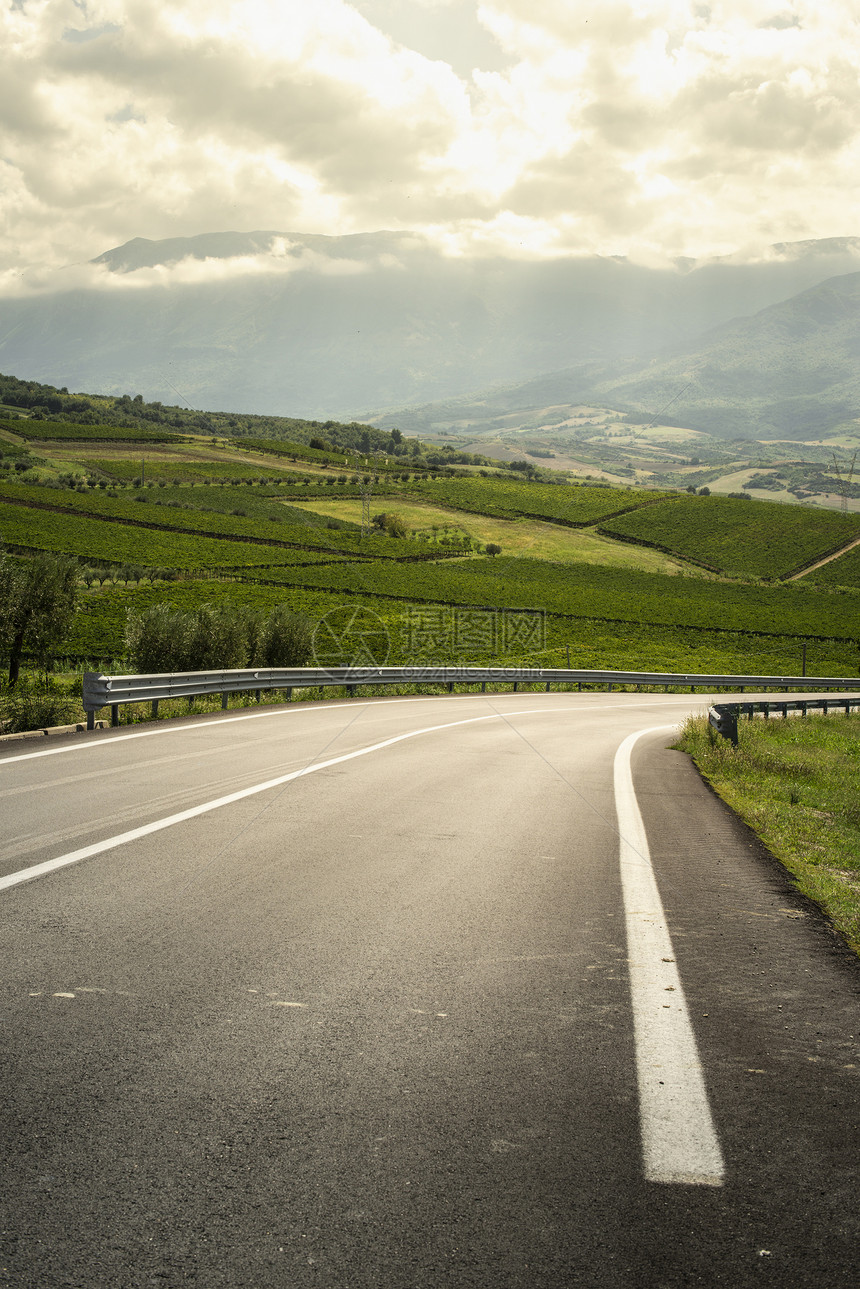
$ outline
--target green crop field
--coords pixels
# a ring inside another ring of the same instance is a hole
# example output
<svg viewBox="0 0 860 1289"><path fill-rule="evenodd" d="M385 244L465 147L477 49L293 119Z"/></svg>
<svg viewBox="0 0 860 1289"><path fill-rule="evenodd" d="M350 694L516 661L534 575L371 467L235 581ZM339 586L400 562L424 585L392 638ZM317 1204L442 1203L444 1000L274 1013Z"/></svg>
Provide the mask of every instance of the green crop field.
<svg viewBox="0 0 860 1289"><path fill-rule="evenodd" d="M86 593L66 648L74 657L115 659L122 656L126 614L162 601L186 610L205 604L233 603L264 611L284 602L316 621L345 605L375 612L388 633L391 646L388 662L513 663L532 666L567 666L568 649L574 668L648 669L697 673L758 673L773 675L797 675L801 667L802 641L796 637L684 628L644 622L619 624L595 619L547 615L544 644L518 645L515 637L506 643L504 611L489 611L489 617L469 611L463 619L459 606L445 606L427 617L419 604L405 604L366 592L351 595L305 587L198 580L132 588L108 587ZM853 642L822 640L807 643L809 674L854 675L857 669L857 648ZM475 625L496 628L494 645L482 647L474 638ZM462 632L463 623L473 634Z"/></svg>
<svg viewBox="0 0 860 1289"><path fill-rule="evenodd" d="M17 418L0 422L2 428L27 440L42 441L104 442L177 443L186 442L188 437L160 429L111 427L104 425L88 425Z"/></svg>
<svg viewBox="0 0 860 1289"><path fill-rule="evenodd" d="M123 483L129 483L144 476L147 481L185 484L237 479L254 484L262 478L269 480L272 476L259 466L228 460L211 461L186 457L171 456L163 457L147 457L142 464L140 454L128 454L123 457L77 457L78 462L87 469ZM278 473L275 478L284 473L278 466L272 466Z"/></svg>
<svg viewBox="0 0 860 1289"><path fill-rule="evenodd" d="M616 514L648 505L666 494L633 489L613 489L579 485L545 484L479 478L466 479L420 480L409 485L409 489L437 505L500 517L513 516L531 516L573 526L590 525Z"/></svg>
<svg viewBox="0 0 860 1289"><path fill-rule="evenodd" d="M860 535L860 518L822 509L812 509L730 497L682 495L601 523L600 530L607 535L642 543L689 560L699 561L714 570L750 578L784 578Z"/></svg>
<svg viewBox="0 0 860 1289"><path fill-rule="evenodd" d="M839 587L860 589L860 544L831 561L805 575L803 580L811 584L835 588ZM856 612L860 619L860 601L858 601Z"/></svg>
<svg viewBox="0 0 860 1289"><path fill-rule="evenodd" d="M354 471L305 446L279 442L271 465L225 458L224 448L200 439L186 447L169 431L27 421L25 430L35 429L25 477L13 472L11 460L0 488L0 538L12 551L55 550L92 564L146 569L175 570L180 578L124 586L83 577L82 606L67 648L76 657L121 657L127 610L164 600L178 607L233 601L266 609L281 602L316 619L344 606L362 606L377 614L390 636L392 661L497 661L558 665L570 662L579 667L798 674L805 641L809 674L853 675L858 671L860 547L796 582L763 587L757 579L778 579L860 533L860 520L833 512L731 499L471 475L425 478L402 463L374 482L370 513L402 510L423 539L360 534L361 502ZM503 549L501 556L448 559L433 525L479 542L493 541ZM505 628L524 620L522 610L540 610L546 629L539 645ZM70 487L69 465L126 483L120 489ZM167 456L154 451L145 466L148 487L129 487L140 471L139 443L180 445ZM292 454L315 473L310 484L283 469ZM38 456L38 440L66 439L55 460ZM720 575L680 571L674 559L710 564ZM264 445L241 438L232 447L258 451ZM433 624L432 632L415 634L420 622Z"/></svg>
<svg viewBox="0 0 860 1289"><path fill-rule="evenodd" d="M307 526L289 522L286 507L263 518L253 514L243 515L224 514L207 510L185 509L150 502L148 492L145 501L110 496L99 490L84 493L26 484L0 483L0 500L16 500L22 513L32 508L48 506L72 514L96 516L131 525L185 531L196 534L240 538L254 541L351 553L354 558L364 556L403 556L404 542L375 535L362 538L358 532ZM7 535L3 539L12 543L14 538ZM278 562L270 558L255 562Z"/></svg>
<svg viewBox="0 0 860 1289"><path fill-rule="evenodd" d="M319 568L273 571L272 576L286 583L335 591L393 597L409 601L506 608L537 608L553 614L626 622L648 622L669 626L719 629L779 635L854 638L860 625L845 597L794 585L766 588L690 577L655 574L588 564L555 564L541 560L497 557L446 564L341 564Z"/></svg>
<svg viewBox="0 0 860 1289"><path fill-rule="evenodd" d="M53 551L78 557L82 560L165 567L188 571L247 568L255 566L281 566L294 561L309 562L314 554L305 550L268 546L251 542L223 540L190 534L171 533L78 515L12 505L0 501L0 541L15 550Z"/></svg>

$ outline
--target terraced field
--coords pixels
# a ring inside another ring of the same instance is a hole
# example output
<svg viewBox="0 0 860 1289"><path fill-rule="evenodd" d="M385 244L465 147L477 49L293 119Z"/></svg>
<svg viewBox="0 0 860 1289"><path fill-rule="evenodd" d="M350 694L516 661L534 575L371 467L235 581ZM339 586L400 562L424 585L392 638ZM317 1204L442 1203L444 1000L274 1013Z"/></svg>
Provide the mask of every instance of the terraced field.
<svg viewBox="0 0 860 1289"><path fill-rule="evenodd" d="M600 522L600 531L609 536L647 545L688 560L697 561L712 570L741 577L777 580L787 577L860 536L860 517L819 509L812 509L728 497L680 495L649 507Z"/></svg>
<svg viewBox="0 0 860 1289"><path fill-rule="evenodd" d="M464 479L422 480L411 483L408 489L436 504L469 512L498 516L527 516L552 520L561 524L575 526L590 525L622 513L649 505L667 494L634 489L615 489L572 485L532 483L495 479L472 478Z"/></svg>
<svg viewBox="0 0 860 1289"><path fill-rule="evenodd" d="M317 619L339 605L363 605L379 615L390 635L392 661L410 661L420 649L411 626L422 614L438 626L432 637L438 660L507 661L557 663L600 666L677 670L798 672L804 641L811 672L849 675L858 668L860 548L789 585L762 586L760 578L775 581L859 533L858 519L831 512L737 500L468 475L435 479L389 473L374 485L371 511L400 511L418 536L402 539L361 534L362 503L351 473L281 456L273 473L240 455L239 445L207 448L203 439L158 462L159 486L132 488L140 464L127 439L117 434L77 450L71 437L62 459L127 481L124 487L83 489L33 482L34 440L27 461L11 455L0 484L0 537L14 551L57 550L85 562L176 570L180 579L124 588L105 584L82 591L83 606L68 647L81 656L120 656L127 609L164 600L179 607L233 600L266 609L282 602ZM501 630L470 636L456 624L480 619L498 624L521 610L541 610L547 633L539 648ZM45 458L38 472L61 483L60 468ZM476 552L489 541L503 548L496 559ZM442 547L443 535L460 546Z"/></svg>

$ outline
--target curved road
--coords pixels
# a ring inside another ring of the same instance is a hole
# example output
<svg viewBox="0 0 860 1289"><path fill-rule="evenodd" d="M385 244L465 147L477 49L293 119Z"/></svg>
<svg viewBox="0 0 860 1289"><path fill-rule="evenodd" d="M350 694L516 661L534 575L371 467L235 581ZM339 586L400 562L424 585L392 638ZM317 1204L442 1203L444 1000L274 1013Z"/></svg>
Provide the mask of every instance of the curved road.
<svg viewBox="0 0 860 1289"><path fill-rule="evenodd" d="M671 744L673 727L708 700L650 694L519 694L295 705L4 747L0 752L0 907L4 1052L0 1284L37 1287L258 1286L382 1289L731 1286L854 1287L860 1277L857 1187L860 1180L860 967Z"/></svg>

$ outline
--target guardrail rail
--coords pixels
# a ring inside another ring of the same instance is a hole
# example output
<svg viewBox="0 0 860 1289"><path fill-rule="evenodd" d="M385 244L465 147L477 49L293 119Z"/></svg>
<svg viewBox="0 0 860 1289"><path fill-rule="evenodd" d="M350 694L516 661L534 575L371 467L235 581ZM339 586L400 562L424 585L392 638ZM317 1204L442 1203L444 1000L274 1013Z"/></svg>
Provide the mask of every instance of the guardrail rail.
<svg viewBox="0 0 860 1289"><path fill-rule="evenodd" d="M667 692L673 688L716 690L721 688L767 690L860 690L860 678L716 675L553 668L531 668L423 666L387 667L355 667L256 669L113 676L87 671L83 679L83 705L87 715L87 729L94 729L96 712L110 705L113 726L118 724L120 704L150 702L155 717L160 700L221 694L223 708L227 708L230 693L255 692L258 702L263 691L284 691L289 700L294 689L342 686L350 696L361 686L412 684L446 684L452 693L455 685L476 684L484 692L488 684L511 684L515 693L521 685L542 685L548 692L553 685L606 685L611 692L616 685L657 686Z"/></svg>
<svg viewBox="0 0 860 1289"><path fill-rule="evenodd" d="M846 715L854 708L860 708L860 697L843 696L838 698L820 697L775 701L761 700L727 704L714 704L709 710L709 724L722 736L738 747L738 720L743 714L751 721L759 711L767 718L775 711L786 719L789 711L800 711L803 716L811 709L820 709L825 715L832 709L843 709Z"/></svg>

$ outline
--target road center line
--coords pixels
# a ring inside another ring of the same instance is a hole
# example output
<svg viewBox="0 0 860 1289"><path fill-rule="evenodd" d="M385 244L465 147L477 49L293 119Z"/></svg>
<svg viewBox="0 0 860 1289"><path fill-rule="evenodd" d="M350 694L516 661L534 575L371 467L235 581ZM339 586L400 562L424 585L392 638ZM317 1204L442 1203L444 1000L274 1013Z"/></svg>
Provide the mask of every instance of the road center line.
<svg viewBox="0 0 860 1289"><path fill-rule="evenodd" d="M0 878L0 891L7 889L45 875L223 807L286 784L300 778L352 760L416 737L469 724L504 719L508 713L494 713L412 730L339 756L307 765L302 768L174 814L91 845ZM548 709L535 709L531 712L521 712L516 715L542 713Z"/></svg>
<svg viewBox="0 0 860 1289"><path fill-rule="evenodd" d="M719 1186L723 1183L724 1163L709 1105L701 1064L650 855L647 838L632 782L631 755L638 738L677 727L660 726L630 734L619 746L614 763L614 785L620 844L620 865L625 914L633 1012L643 1160L646 1179L653 1182Z"/></svg>
<svg viewBox="0 0 860 1289"><path fill-rule="evenodd" d="M360 708L373 709L385 706L424 703L456 704L465 700L485 697L497 700L518 697L509 692L486 695L468 693L449 695L418 695L390 698L336 700L316 700L282 705L261 711L226 717L208 713L216 719L210 722L200 719L191 724L178 723L180 718L160 722L160 728L137 730L131 733L109 736L66 745L0 757L0 772L6 766L20 762L105 748L128 741L164 736L196 730L212 730L224 725L254 720L279 719L304 715L311 711L344 709L353 712ZM629 710L644 704L628 703L606 703L602 704L583 704L581 710L585 714L594 711L613 709L623 706ZM711 700L708 696L699 696L701 704L706 709ZM572 695L589 698L597 694ZM672 696L665 701L676 701L679 696ZM520 693L519 698L531 697L526 693ZM522 714L513 710L510 715Z"/></svg>

